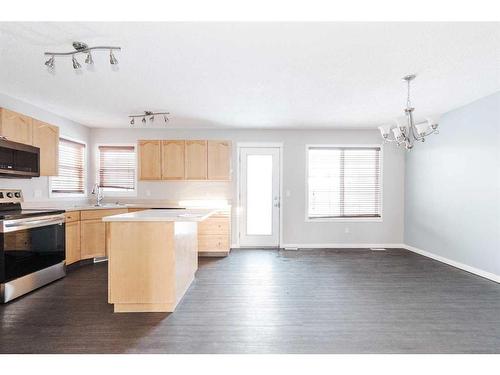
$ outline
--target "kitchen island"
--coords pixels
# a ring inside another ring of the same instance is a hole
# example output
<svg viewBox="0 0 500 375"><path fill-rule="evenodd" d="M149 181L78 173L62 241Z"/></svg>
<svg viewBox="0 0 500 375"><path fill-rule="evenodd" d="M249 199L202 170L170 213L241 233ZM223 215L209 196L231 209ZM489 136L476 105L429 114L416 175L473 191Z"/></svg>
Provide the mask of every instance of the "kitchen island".
<svg viewBox="0 0 500 375"><path fill-rule="evenodd" d="M142 211L104 217L102 221L106 222L108 262L108 302L114 305L114 312L172 312L193 281L198 265L197 227L199 222L207 219L216 211L208 209L152 209Z"/></svg>

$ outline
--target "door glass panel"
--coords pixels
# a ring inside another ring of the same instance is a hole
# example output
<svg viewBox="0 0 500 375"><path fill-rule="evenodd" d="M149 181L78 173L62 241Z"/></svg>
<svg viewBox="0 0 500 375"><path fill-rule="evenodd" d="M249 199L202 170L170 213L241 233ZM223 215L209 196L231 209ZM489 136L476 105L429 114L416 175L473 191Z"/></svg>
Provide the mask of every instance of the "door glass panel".
<svg viewBox="0 0 500 375"><path fill-rule="evenodd" d="M273 173L272 169L273 165L272 155L247 155L247 209L246 211L247 235L272 235L272 208L273 202L272 191Z"/></svg>

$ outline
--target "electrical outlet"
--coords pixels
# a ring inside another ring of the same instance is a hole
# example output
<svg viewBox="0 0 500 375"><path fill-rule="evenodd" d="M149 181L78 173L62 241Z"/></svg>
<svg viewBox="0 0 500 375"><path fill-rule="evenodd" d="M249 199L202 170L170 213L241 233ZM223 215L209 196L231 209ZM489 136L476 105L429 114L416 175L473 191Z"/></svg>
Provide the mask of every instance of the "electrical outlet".
<svg viewBox="0 0 500 375"><path fill-rule="evenodd" d="M146 190L145 194L147 195L145 196L149 196L147 197L151 196L151 191L150 190Z"/></svg>
<svg viewBox="0 0 500 375"><path fill-rule="evenodd" d="M34 198L41 198L42 196L42 191L39 189L35 189L34 192Z"/></svg>
<svg viewBox="0 0 500 375"><path fill-rule="evenodd" d="M349 227L345 227L344 231L346 234L350 233L350 228Z"/></svg>
<svg viewBox="0 0 500 375"><path fill-rule="evenodd" d="M291 191L287 189L286 191L285 189L285 195L286 197L290 197L291 195Z"/></svg>

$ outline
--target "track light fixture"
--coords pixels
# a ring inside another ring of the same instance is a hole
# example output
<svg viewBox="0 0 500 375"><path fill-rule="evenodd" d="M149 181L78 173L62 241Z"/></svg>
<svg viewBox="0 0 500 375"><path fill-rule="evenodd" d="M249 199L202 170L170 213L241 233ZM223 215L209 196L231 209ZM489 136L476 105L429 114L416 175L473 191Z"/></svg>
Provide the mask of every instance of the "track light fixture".
<svg viewBox="0 0 500 375"><path fill-rule="evenodd" d="M93 57L91 52L95 50L102 50L109 51L110 60L110 64L114 66L118 65L118 61L113 52L114 51L121 51L121 47L109 46L102 46L90 47L86 44L81 42L73 42L73 46L76 51L66 52L45 52L44 55L51 57L44 63L49 69L53 69L55 66L55 56L72 56L72 62L74 70L82 68L80 64L74 56L80 53L85 53L86 55L85 63L89 65L94 65Z"/></svg>
<svg viewBox="0 0 500 375"><path fill-rule="evenodd" d="M135 123L135 118L141 118L141 121L144 126L147 122L147 118L149 118L149 122L152 123L155 121L155 116L159 115L163 116L164 122L165 124L169 122L169 117L168 119L169 112L160 112L144 111L144 113L143 114L131 115L128 117L132 120L130 120L130 125L134 125Z"/></svg>

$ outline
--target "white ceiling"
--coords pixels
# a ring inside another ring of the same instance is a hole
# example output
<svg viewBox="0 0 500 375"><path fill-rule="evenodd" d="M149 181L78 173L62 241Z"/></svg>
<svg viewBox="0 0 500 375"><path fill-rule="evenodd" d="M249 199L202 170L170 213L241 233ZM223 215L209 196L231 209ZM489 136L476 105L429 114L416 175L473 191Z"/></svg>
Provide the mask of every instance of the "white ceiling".
<svg viewBox="0 0 500 375"><path fill-rule="evenodd" d="M500 90L500 23L139 23L0 23L0 91L86 125L94 127L128 127L127 115L145 110L168 110L173 114L169 127L304 128L370 128L389 122L401 114L405 101L406 89L401 77L409 73L417 73L412 96L417 118L450 110ZM116 55L120 62L119 71L112 71L107 53L94 54L95 69L77 74L73 71L70 58L56 59L56 74L47 73L44 64L44 51L69 51L73 40L85 41L90 45L119 45L124 49Z"/></svg>

